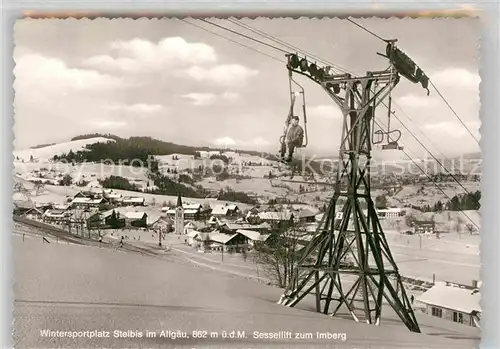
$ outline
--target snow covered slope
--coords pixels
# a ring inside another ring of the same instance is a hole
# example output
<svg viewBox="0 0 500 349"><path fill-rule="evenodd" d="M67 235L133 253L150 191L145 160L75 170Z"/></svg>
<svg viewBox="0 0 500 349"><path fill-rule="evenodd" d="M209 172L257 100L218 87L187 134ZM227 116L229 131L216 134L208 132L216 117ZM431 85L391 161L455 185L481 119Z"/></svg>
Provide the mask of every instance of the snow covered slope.
<svg viewBox="0 0 500 349"><path fill-rule="evenodd" d="M60 143L49 146L36 149L16 150L13 153L15 159L19 158L19 161L29 161L31 156L35 159L41 161L45 161L51 159L55 155L59 155L63 153L67 153L71 150L74 152L85 149L86 145L97 143L101 143L114 142L114 140L102 137L96 137L92 138L72 141Z"/></svg>

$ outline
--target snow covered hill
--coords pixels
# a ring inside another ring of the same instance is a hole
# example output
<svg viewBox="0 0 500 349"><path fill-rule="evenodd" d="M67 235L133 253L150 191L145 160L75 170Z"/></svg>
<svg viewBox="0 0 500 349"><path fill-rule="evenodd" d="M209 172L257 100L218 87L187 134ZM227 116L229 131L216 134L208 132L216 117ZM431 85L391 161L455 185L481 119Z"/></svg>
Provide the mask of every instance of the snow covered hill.
<svg viewBox="0 0 500 349"><path fill-rule="evenodd" d="M47 161L55 155L59 155L63 153L67 153L71 150L74 152L81 150L84 150L86 146L92 144L97 143L101 143L114 142L114 140L102 137L96 137L94 138L84 139L60 143L40 148L35 149L15 150L13 154L16 161L29 161L32 155L35 160L42 161Z"/></svg>

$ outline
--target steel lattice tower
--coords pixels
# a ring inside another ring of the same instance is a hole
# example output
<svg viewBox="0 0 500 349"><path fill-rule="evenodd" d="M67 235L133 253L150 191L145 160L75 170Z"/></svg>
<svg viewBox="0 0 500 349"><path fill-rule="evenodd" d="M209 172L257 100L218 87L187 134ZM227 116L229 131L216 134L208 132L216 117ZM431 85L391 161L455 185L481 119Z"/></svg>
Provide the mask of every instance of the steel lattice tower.
<svg viewBox="0 0 500 349"><path fill-rule="evenodd" d="M370 72L362 77L354 77L349 74L332 75L305 59L300 60L295 54L288 56L288 69L308 77L321 85L326 92L340 108L343 114L342 134L334 193L318 229L305 248L291 283L285 291L278 303L293 307L310 294L314 294L316 301L316 310L325 314L338 315L341 309L356 320L378 325L380 321L384 300L394 310L411 332L421 332L407 296L398 270L376 213L370 190L370 165L372 145L372 130L375 109L389 94L399 81L399 74L392 64L387 70ZM338 203L343 197L343 205Z"/></svg>

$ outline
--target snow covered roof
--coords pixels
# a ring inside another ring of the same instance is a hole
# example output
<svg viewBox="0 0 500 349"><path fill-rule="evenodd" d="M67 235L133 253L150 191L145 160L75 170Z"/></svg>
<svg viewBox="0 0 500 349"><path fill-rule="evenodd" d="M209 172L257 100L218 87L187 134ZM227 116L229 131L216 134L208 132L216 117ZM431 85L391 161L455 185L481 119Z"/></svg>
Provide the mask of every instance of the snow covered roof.
<svg viewBox="0 0 500 349"><path fill-rule="evenodd" d="M212 210L211 214L214 215L225 215L229 212L229 208L228 206L220 205L219 206L215 206Z"/></svg>
<svg viewBox="0 0 500 349"><path fill-rule="evenodd" d="M67 215L65 211L61 210L48 210L42 215L48 217L61 218L66 216Z"/></svg>
<svg viewBox="0 0 500 349"><path fill-rule="evenodd" d="M142 219L145 214L146 216L148 215L144 212L127 212L124 214L126 218L131 219Z"/></svg>
<svg viewBox="0 0 500 349"><path fill-rule="evenodd" d="M269 234L265 235L260 233L256 231L241 229L237 230L237 232L238 233L239 233L254 241L266 241L267 239L270 235Z"/></svg>
<svg viewBox="0 0 500 349"><path fill-rule="evenodd" d="M126 203L142 203L146 200L142 197L125 197L124 199L123 197L123 202Z"/></svg>
<svg viewBox="0 0 500 349"><path fill-rule="evenodd" d="M286 212L260 212L258 215L260 219L265 220L281 221L290 220L292 216L293 215L289 212L284 211Z"/></svg>
<svg viewBox="0 0 500 349"><path fill-rule="evenodd" d="M182 206L184 210L198 210L202 208L202 205L198 203L196 205L196 203L194 204L183 204Z"/></svg>
<svg viewBox="0 0 500 349"><path fill-rule="evenodd" d="M201 233L195 230L191 230L193 231L188 232L186 235L191 238L194 238L199 234Z"/></svg>
<svg viewBox="0 0 500 349"><path fill-rule="evenodd" d="M298 217L301 218L314 217L315 215L316 214L307 209L304 209L299 212Z"/></svg>
<svg viewBox="0 0 500 349"><path fill-rule="evenodd" d="M403 209L395 207L391 208L383 209L377 209L377 212L382 213L399 213L403 211Z"/></svg>
<svg viewBox="0 0 500 349"><path fill-rule="evenodd" d="M430 289L420 296L416 298L419 302L440 307L459 311L470 314L475 311L481 312L480 302L481 296L477 289L473 290L473 289L452 285L448 285L443 282L438 282Z"/></svg>
<svg viewBox="0 0 500 349"><path fill-rule="evenodd" d="M224 244L228 243L231 240L239 234L232 234L232 235L220 233L209 233L208 238L212 241Z"/></svg>
<svg viewBox="0 0 500 349"><path fill-rule="evenodd" d="M184 214L194 214L198 213L198 210L196 209L186 209L182 212L184 212ZM174 211L175 213L175 210Z"/></svg>
<svg viewBox="0 0 500 349"><path fill-rule="evenodd" d="M103 200L103 198L95 199L93 199L85 197L77 197L72 200L72 204L98 204L102 202Z"/></svg>
<svg viewBox="0 0 500 349"><path fill-rule="evenodd" d="M232 230L244 229L251 230L256 230L269 229L272 227L267 223L262 223L258 225L246 224L230 222L226 222L221 225L225 225L227 229Z"/></svg>

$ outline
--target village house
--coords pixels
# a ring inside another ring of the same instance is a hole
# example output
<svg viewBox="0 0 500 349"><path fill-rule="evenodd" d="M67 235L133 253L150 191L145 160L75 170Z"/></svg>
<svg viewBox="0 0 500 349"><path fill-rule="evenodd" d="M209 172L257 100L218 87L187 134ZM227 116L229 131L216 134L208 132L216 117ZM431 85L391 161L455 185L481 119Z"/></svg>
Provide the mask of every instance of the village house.
<svg viewBox="0 0 500 349"><path fill-rule="evenodd" d="M389 208L385 209L377 209L377 216L381 219L395 219L406 216L406 211L400 208Z"/></svg>
<svg viewBox="0 0 500 349"><path fill-rule="evenodd" d="M23 217L33 220L41 220L43 216L43 211L35 207L33 207L22 214Z"/></svg>
<svg viewBox="0 0 500 349"><path fill-rule="evenodd" d="M260 221L269 223L273 229L283 229L294 224L294 214L289 211L282 211L278 212L268 211L266 212L260 212L258 215Z"/></svg>
<svg viewBox="0 0 500 349"><path fill-rule="evenodd" d="M233 234L240 230L250 230L255 231L259 233L268 233L272 228L270 224L265 222L257 225L243 223L229 222L222 222L219 226L219 230L223 233L229 234Z"/></svg>
<svg viewBox="0 0 500 349"><path fill-rule="evenodd" d="M160 217L156 220L154 222L148 223L148 227L156 231L159 231L163 233L168 233L174 230L173 228L174 226L174 222L171 218L164 216L166 217L161 216L163 217Z"/></svg>
<svg viewBox="0 0 500 349"><path fill-rule="evenodd" d="M300 210L297 215L297 218L300 223L314 223L316 219L315 215L316 214L311 211L307 209L302 209L304 210Z"/></svg>
<svg viewBox="0 0 500 349"><path fill-rule="evenodd" d="M70 215L68 211L58 210L46 210L42 216L42 220L45 222L54 223L61 223L67 221Z"/></svg>
<svg viewBox="0 0 500 349"><path fill-rule="evenodd" d="M121 194L111 191L105 191L103 194L104 198L106 198L109 202L110 203L115 204L119 204L123 201L123 197Z"/></svg>
<svg viewBox="0 0 500 349"><path fill-rule="evenodd" d="M197 232L192 239L194 240L192 246L205 251L226 251L231 253L234 252L241 252L244 250L248 249L248 238L243 235L238 233L232 234L225 234L215 231L213 232L204 233L202 232Z"/></svg>
<svg viewBox="0 0 500 349"><path fill-rule="evenodd" d="M121 201L123 206L144 206L145 204L145 198L141 197L123 197L123 198Z"/></svg>
<svg viewBox="0 0 500 349"><path fill-rule="evenodd" d="M70 207L74 209L79 208L97 208L101 205L107 202L107 200L101 197L101 198L78 197L76 197L70 202Z"/></svg>
<svg viewBox="0 0 500 349"><path fill-rule="evenodd" d="M447 282L438 282L431 288L415 299L425 305L425 313L429 315L470 326L476 327L480 327L480 322L481 314L479 286L477 282L473 281L472 286L456 284Z"/></svg>
<svg viewBox="0 0 500 349"><path fill-rule="evenodd" d="M415 221L414 224L414 234L431 234L435 233L435 222L433 221Z"/></svg>
<svg viewBox="0 0 500 349"><path fill-rule="evenodd" d="M259 232L251 230L241 229L240 229L235 232L246 237L247 238L246 243L247 244L249 249L253 249L255 247L260 244L264 244L270 236L270 234L263 234Z"/></svg>
<svg viewBox="0 0 500 349"><path fill-rule="evenodd" d="M192 220L196 221L201 220L205 220L209 219L211 209L205 208L200 204L182 204L183 209L184 219L187 220ZM163 207L162 210L167 216L173 219L175 218L175 214L176 210L175 207L171 208L167 207Z"/></svg>
<svg viewBox="0 0 500 349"><path fill-rule="evenodd" d="M33 202L29 201L16 201L18 202L14 202L14 205L13 214L18 215L24 215L27 211L31 210L34 206Z"/></svg>
<svg viewBox="0 0 500 349"><path fill-rule="evenodd" d="M215 205L212 209L211 215L217 217L225 217L227 218L232 217L236 217L240 212L240 211L239 207L235 204L226 204L228 203L221 205Z"/></svg>
<svg viewBox="0 0 500 349"><path fill-rule="evenodd" d="M125 222L126 226L130 227L141 228L146 228L147 226L147 217L148 217L147 213L143 212L125 212L123 215L125 219Z"/></svg>
<svg viewBox="0 0 500 349"><path fill-rule="evenodd" d="M187 234L191 232L192 231L199 231L203 232L209 229L212 229L210 225L206 223L198 221L190 221L184 225L184 234Z"/></svg>

